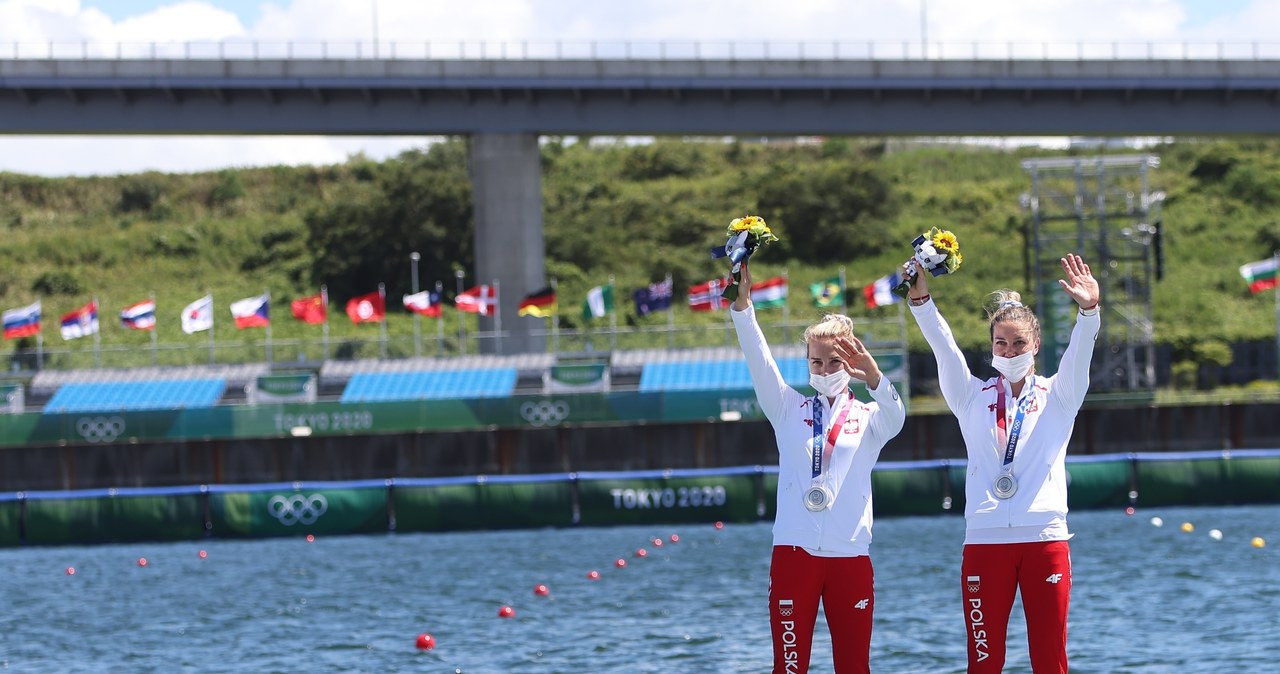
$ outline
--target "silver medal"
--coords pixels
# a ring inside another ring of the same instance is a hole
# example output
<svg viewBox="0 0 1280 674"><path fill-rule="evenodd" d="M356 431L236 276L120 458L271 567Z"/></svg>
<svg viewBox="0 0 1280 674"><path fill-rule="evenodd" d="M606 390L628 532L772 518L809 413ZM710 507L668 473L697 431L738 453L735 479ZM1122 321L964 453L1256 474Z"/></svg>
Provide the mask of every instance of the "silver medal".
<svg viewBox="0 0 1280 674"><path fill-rule="evenodd" d="M1004 472L994 481L993 490L996 497L1002 499L1007 499L1013 496L1017 490L1017 481L1011 472Z"/></svg>
<svg viewBox="0 0 1280 674"><path fill-rule="evenodd" d="M824 485L816 484L807 489L804 495L804 503L806 508L812 512L819 512L828 508L833 500L833 493Z"/></svg>

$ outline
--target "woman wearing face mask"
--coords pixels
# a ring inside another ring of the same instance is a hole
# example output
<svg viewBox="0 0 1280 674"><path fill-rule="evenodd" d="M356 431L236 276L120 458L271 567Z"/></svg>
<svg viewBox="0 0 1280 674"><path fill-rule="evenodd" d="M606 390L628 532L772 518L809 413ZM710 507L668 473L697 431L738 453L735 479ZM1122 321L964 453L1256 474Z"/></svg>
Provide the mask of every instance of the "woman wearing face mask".
<svg viewBox="0 0 1280 674"><path fill-rule="evenodd" d="M961 573L969 673L1001 672L1004 664L1007 626L1016 591L1021 591L1027 625L1032 670L1037 674L1067 672L1067 615L1072 580L1066 519L1067 489L1064 459L1076 416L1088 388L1091 357L1099 328L1099 286L1081 257L1070 254L1060 261L1066 278L1058 284L1079 305L1078 318L1056 374L1049 377L1035 375L1034 358L1041 344L1038 319L1014 291L998 291L988 311L993 367L1001 374L985 380L972 376L946 322L929 297L926 274L913 259L903 266L914 265L915 278L909 292L910 309L936 357L942 394L959 422L968 457L966 488L966 533Z"/></svg>
<svg viewBox="0 0 1280 674"><path fill-rule="evenodd" d="M882 375L875 360L853 333L851 319L842 315L828 315L804 332L811 385L819 395L809 397L790 387L783 379L756 320L750 298L751 273L744 262L739 293L731 313L760 407L773 427L779 454L779 481L770 573L769 605L774 674L807 673L814 627L820 599L832 637L836 673L868 672L874 598L872 565L868 555L872 525L871 470L884 444L901 430L906 411L893 385ZM848 388L851 379L864 381L875 403L865 404L855 399Z"/></svg>

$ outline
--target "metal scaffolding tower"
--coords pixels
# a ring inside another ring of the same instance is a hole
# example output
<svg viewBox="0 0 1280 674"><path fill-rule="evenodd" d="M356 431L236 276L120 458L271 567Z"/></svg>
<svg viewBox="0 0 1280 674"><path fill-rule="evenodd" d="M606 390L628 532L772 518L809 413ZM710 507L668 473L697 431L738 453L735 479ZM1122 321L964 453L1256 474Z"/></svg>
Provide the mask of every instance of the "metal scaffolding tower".
<svg viewBox="0 0 1280 674"><path fill-rule="evenodd" d="M1112 155L1108 156L1036 159L1021 162L1031 179L1031 190L1021 199L1030 216L1028 275L1038 297L1037 313L1042 329L1041 364L1046 375L1055 372L1074 325L1076 305L1056 284L1062 276L1060 258L1069 252L1078 252L1089 264L1100 285L1103 319L1092 364L1091 391L1153 391L1155 386L1152 285L1159 275L1161 208L1165 193L1150 190L1149 173L1160 164L1154 155Z"/></svg>

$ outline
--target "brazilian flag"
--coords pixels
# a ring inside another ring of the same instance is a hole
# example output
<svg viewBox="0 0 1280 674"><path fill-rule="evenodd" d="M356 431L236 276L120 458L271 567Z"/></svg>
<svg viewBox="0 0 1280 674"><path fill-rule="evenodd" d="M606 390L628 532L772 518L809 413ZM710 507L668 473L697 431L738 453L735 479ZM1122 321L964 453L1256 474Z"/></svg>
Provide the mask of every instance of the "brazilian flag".
<svg viewBox="0 0 1280 674"><path fill-rule="evenodd" d="M810 285L810 289L816 306L826 308L844 306L844 289L840 283L840 277L836 276Z"/></svg>

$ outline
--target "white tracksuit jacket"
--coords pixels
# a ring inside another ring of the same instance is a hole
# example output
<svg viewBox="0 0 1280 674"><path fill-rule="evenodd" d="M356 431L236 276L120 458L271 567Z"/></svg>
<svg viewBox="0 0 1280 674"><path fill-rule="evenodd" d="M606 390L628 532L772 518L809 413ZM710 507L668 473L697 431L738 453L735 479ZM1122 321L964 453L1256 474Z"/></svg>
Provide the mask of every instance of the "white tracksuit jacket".
<svg viewBox="0 0 1280 674"><path fill-rule="evenodd" d="M785 383L755 318L754 306L742 311L730 310L761 410L772 424L779 453L779 482L777 496L777 513L773 530L773 545L795 545L819 556L864 556L868 554L873 520L871 471L885 443L902 429L905 417L905 406L887 377L882 376L878 389L870 391L875 402L866 405L849 396L851 408L831 454L824 482L835 497L830 509L815 514L804 507L803 495L812 483L812 401ZM833 410L825 396L820 396L824 431L834 423ZM818 440L825 443L825 432Z"/></svg>
<svg viewBox="0 0 1280 674"><path fill-rule="evenodd" d="M1008 500L997 499L992 492L994 481L1002 471L1006 448L996 424L998 386L1005 387L1007 424L1010 429L1019 400L1014 400L1008 382L1001 377L981 380L972 375L949 327L931 300L910 309L937 360L940 387L946 402L958 420L968 456L966 487L966 543L1011 543L1066 539L1067 487L1064 459L1075 420L1087 392L1091 358L1101 322L1097 312L1087 315L1077 312L1077 320L1056 374L1050 377L1034 375L1034 386L1024 386L1023 396L1034 395L1035 400L1026 413L1012 465L1018 491Z"/></svg>

